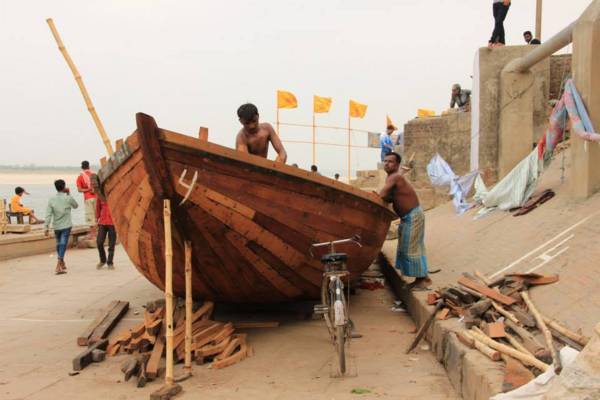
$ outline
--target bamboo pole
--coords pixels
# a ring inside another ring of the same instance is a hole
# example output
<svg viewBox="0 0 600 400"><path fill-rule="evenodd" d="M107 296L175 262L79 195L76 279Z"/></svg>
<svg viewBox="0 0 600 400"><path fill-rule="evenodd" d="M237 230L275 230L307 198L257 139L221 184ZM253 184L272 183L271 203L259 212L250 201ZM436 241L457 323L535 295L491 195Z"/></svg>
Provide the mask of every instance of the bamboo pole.
<svg viewBox="0 0 600 400"><path fill-rule="evenodd" d="M169 199L165 199L163 203L164 229L165 241L165 291L166 313L166 368L165 381L166 385L171 385L174 383L173 374L173 366L174 362L173 355L173 295L172 288L173 284L172 275L172 258L173 254L172 249L171 218L171 207Z"/></svg>
<svg viewBox="0 0 600 400"><path fill-rule="evenodd" d="M561 373L562 367L561 361L553 342L552 334L546 325L542 317L530 298L527 290L521 291L521 296L529 309L529 311L534 315L538 327L543 334L548 348L550 351L553 360L554 370L557 375Z"/></svg>
<svg viewBox="0 0 600 400"><path fill-rule="evenodd" d="M192 263L191 259L192 253L191 241L185 241L185 307L185 355L184 368L191 373L192 365L191 349L192 345L192 306L193 308L192 299Z"/></svg>
<svg viewBox="0 0 600 400"><path fill-rule="evenodd" d="M84 84L81 76L62 41L52 19L50 17L46 20L48 24L60 51L61 52L75 79L86 104L87 108L91 115L109 156L112 156L113 152L112 144L111 143L100 119L96 112L95 108Z"/></svg>
<svg viewBox="0 0 600 400"><path fill-rule="evenodd" d="M518 341L515 337L510 334L506 332L505 333L505 337L514 348L523 353L528 354L532 356L534 356L534 354L532 353Z"/></svg>
<svg viewBox="0 0 600 400"><path fill-rule="evenodd" d="M460 332L465 336L472 341L473 348L477 349L480 352L489 358L494 361L500 361L501 355L499 351L491 348L487 345L476 338L470 332L465 330L465 331Z"/></svg>
<svg viewBox="0 0 600 400"><path fill-rule="evenodd" d="M589 338L572 331L565 327L561 325L557 320L553 320L543 315L541 316L548 327L553 329L564 336L572 340L578 344L585 347L589 341Z"/></svg>
<svg viewBox="0 0 600 400"><path fill-rule="evenodd" d="M519 324L519 322L515 315L510 312L506 310L500 305L493 301L492 302L492 306L502 315L509 320L515 323L515 324Z"/></svg>
<svg viewBox="0 0 600 400"><path fill-rule="evenodd" d="M519 360L523 362L528 365L531 365L545 372L550 366L542 362L536 358L512 348L513 347L508 346L493 340L486 335L482 333L472 330L470 332L473 337L482 342L490 347Z"/></svg>

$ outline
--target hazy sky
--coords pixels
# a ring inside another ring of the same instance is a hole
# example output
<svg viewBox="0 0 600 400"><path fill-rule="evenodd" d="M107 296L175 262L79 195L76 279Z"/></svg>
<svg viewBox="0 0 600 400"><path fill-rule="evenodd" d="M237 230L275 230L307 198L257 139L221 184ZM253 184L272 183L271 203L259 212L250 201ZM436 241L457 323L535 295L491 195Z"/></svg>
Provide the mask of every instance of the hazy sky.
<svg viewBox="0 0 600 400"><path fill-rule="evenodd" d="M210 127L210 140L231 147L239 127L235 110L242 102L255 102L264 121L275 121L275 93L278 88L294 92L299 100L299 109L281 111L281 121L311 123L312 94L334 97L331 113L318 115L318 123L345 127L349 97L369 105L366 118L352 120L355 128L383 131L386 112L400 126L415 115L417 107L431 108L439 112L448 106L450 87L456 81L469 88L475 49L486 44L493 26L492 0L455 0L203 1L153 1L149 0L89 1L28 1L0 0L0 164L76 165L84 158L96 163L105 151L73 78L44 20L51 16L79 70L112 141L130 134L135 128L135 113L141 111L154 116L161 127L196 136L199 125ZM590 0L544 0L543 39L552 36L582 13ZM522 31L535 28L535 0L514 0L505 24L508 44L522 44ZM320 146L316 160L322 170L339 170L345 176L346 154L343 147ZM288 144L289 161L308 168L311 160L310 145ZM373 168L378 157L378 150L358 150L353 153L353 168ZM310 140L311 130L281 127L281 139ZM317 139L345 143L347 137L341 132L321 130ZM356 133L353 142L366 145L366 136Z"/></svg>

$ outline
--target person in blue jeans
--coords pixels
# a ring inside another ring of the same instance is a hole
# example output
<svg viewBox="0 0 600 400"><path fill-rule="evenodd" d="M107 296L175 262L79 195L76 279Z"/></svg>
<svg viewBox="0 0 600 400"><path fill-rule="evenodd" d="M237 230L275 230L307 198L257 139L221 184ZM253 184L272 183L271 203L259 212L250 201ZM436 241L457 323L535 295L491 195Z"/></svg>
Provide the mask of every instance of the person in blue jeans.
<svg viewBox="0 0 600 400"><path fill-rule="evenodd" d="M49 200L46 210L45 229L45 236L49 236L49 229L50 223L52 223L56 240L56 244L58 260L56 267L55 274L62 274L66 273L66 266L64 259L69 239L72 226L71 213L71 209L79 207L75 199L71 197L69 188L67 188L64 180L60 179L53 182L58 193Z"/></svg>

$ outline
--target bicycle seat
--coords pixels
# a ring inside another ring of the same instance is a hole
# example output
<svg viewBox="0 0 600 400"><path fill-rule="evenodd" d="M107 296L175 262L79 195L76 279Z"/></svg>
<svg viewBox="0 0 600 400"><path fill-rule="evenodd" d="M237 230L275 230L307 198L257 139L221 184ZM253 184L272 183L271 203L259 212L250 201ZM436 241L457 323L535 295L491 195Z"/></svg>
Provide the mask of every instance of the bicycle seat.
<svg viewBox="0 0 600 400"><path fill-rule="evenodd" d="M326 254L321 257L321 262L324 263L344 262L347 261L347 257L348 258L346 253L328 253L330 254Z"/></svg>

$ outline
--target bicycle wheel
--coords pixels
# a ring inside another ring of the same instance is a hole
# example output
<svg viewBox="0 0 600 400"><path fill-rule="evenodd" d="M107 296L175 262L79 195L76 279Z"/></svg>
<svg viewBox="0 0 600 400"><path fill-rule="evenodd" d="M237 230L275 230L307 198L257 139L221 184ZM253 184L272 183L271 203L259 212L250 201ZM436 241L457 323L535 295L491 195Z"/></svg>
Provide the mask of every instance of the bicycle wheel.
<svg viewBox="0 0 600 400"><path fill-rule="evenodd" d="M336 344L338 356L338 361L340 369L340 374L345 374L346 370L345 347L346 332L345 331L345 324L340 326L336 326Z"/></svg>

